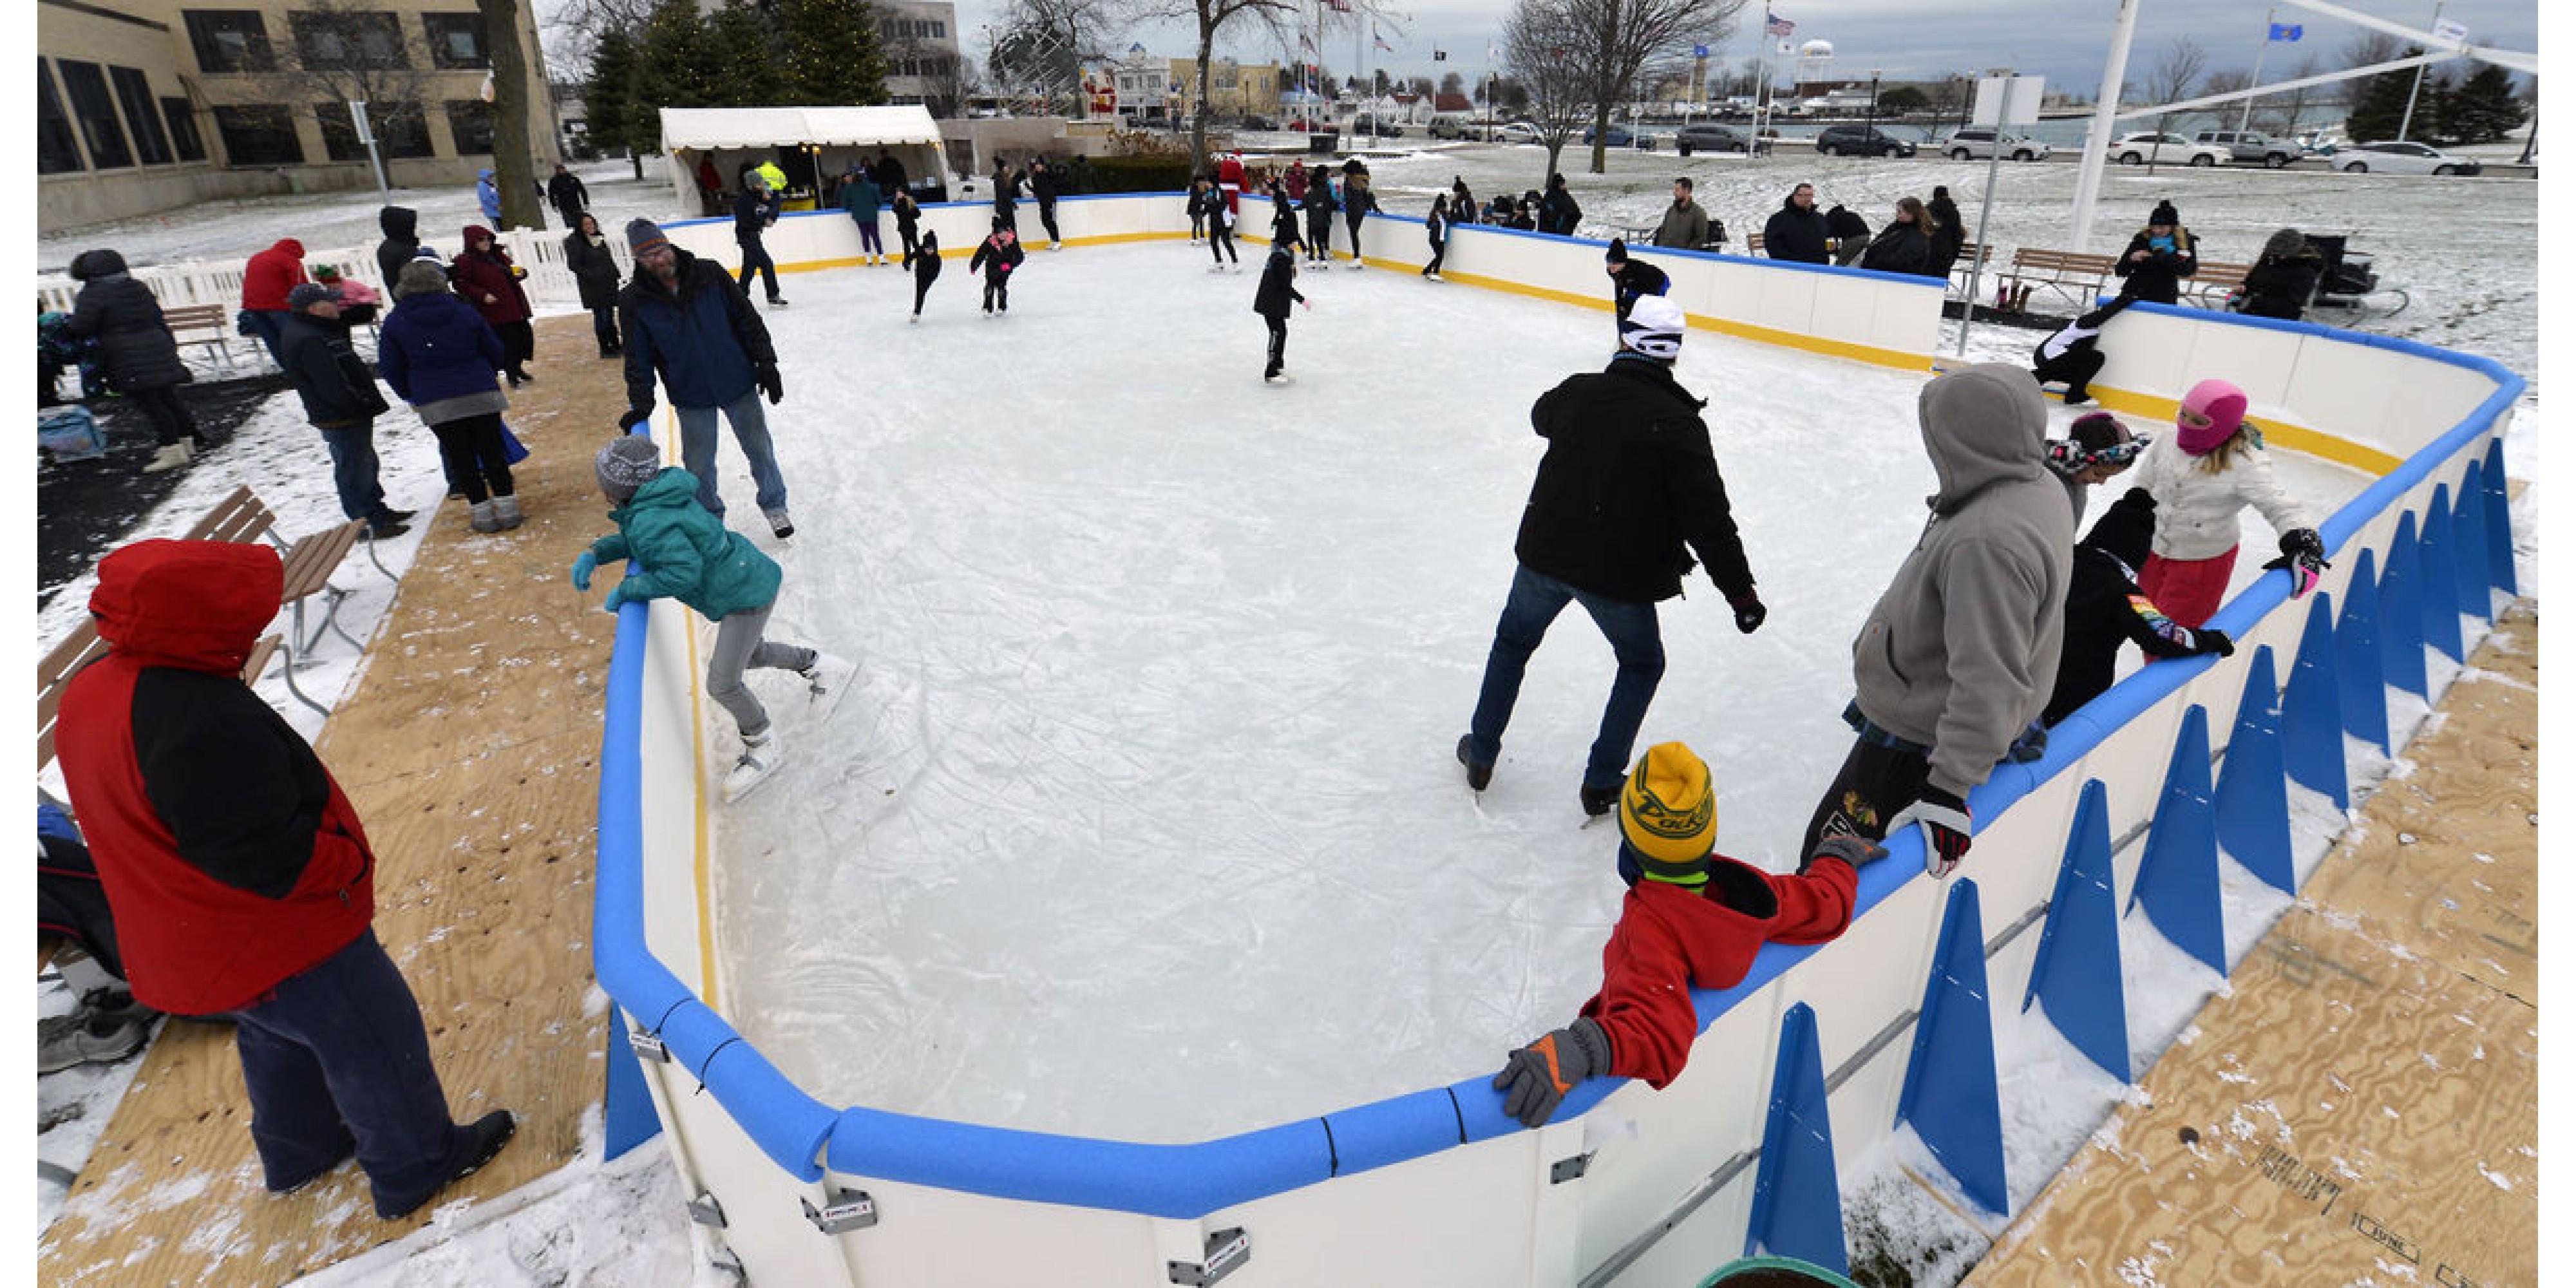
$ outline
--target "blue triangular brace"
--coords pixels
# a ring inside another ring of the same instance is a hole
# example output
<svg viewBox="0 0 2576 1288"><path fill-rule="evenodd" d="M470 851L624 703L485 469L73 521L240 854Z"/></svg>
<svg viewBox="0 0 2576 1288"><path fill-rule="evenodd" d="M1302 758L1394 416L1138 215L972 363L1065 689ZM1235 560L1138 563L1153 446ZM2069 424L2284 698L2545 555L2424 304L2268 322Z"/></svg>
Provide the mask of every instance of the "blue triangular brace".
<svg viewBox="0 0 2576 1288"><path fill-rule="evenodd" d="M2388 684L2429 700L2429 688L2424 657L2422 587L2416 572L2422 561L2414 512L2403 512L2390 545L2385 574L2381 580L2379 630L2384 677Z"/></svg>
<svg viewBox="0 0 2576 1288"><path fill-rule="evenodd" d="M2330 797L2339 811L2350 808L2339 684L2336 673L2331 596L2319 592L2311 597L2309 617L2282 700L2281 729L2284 764L2291 779Z"/></svg>
<svg viewBox="0 0 2576 1288"><path fill-rule="evenodd" d="M2345 724L2350 735L2375 743L2384 754L2393 754L2388 722L2382 652L2378 637L2379 608L2374 553L2365 547L2357 553L2355 570L2346 585L2346 598L2336 636L2338 671Z"/></svg>
<svg viewBox="0 0 2576 1288"><path fill-rule="evenodd" d="M2036 999L2062 1036L2102 1068L2125 1083L2132 1081L2118 938L2118 926L2105 788L2099 780L2088 780L2081 792L2022 1006L2025 1012Z"/></svg>
<svg viewBox="0 0 2576 1288"><path fill-rule="evenodd" d="M1769 1252L1803 1259L1842 1273L1848 1273L1841 1206L1825 1085L1813 1011L1804 1002L1792 1005L1784 1015L1744 1252L1748 1256Z"/></svg>
<svg viewBox="0 0 2576 1288"><path fill-rule="evenodd" d="M2271 647L2258 647L2250 665L2217 786L2215 801L2216 834L2226 851L2262 880L2287 894L2296 894L2283 754Z"/></svg>
<svg viewBox="0 0 2576 1288"><path fill-rule="evenodd" d="M2447 483L2435 486L2431 502L2423 515L2420 568L2423 581L2422 600L2426 641L2455 662L2464 661L2465 653L2459 626L2459 596L2456 586L2456 562Z"/></svg>
<svg viewBox="0 0 2576 1288"><path fill-rule="evenodd" d="M2189 707L2179 730L2129 906L2143 906L2151 923L2177 946L2222 975L2227 971L2225 952L2205 708L2195 704Z"/></svg>
<svg viewBox="0 0 2576 1288"><path fill-rule="evenodd" d="M1978 897L1973 879L1955 880L1949 893L1938 946L1927 982L1896 1117L1897 1123L1909 1123L1970 1199L1997 1215L2009 1213L1994 1040Z"/></svg>
<svg viewBox="0 0 2576 1288"><path fill-rule="evenodd" d="M2509 596L2518 596L2510 506L2500 436L2489 441L2484 479L2491 583Z"/></svg>
<svg viewBox="0 0 2576 1288"><path fill-rule="evenodd" d="M2466 467L2453 513L2454 548L2456 555L2456 578L2462 612L2482 621L2491 621L2494 613L2485 522L2486 506L2482 464L2474 459Z"/></svg>
<svg viewBox="0 0 2576 1288"><path fill-rule="evenodd" d="M620 1011L611 1006L603 1119L605 1158L613 1160L660 1133L661 1125Z"/></svg>

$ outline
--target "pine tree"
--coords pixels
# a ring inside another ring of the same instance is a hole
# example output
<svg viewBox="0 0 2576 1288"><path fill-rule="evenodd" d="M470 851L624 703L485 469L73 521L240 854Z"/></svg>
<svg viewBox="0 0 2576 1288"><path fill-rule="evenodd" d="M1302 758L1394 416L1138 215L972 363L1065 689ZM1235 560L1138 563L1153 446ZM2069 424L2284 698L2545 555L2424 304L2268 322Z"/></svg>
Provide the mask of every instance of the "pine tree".
<svg viewBox="0 0 2576 1288"><path fill-rule="evenodd" d="M2416 77L2416 69L2408 68L2379 74L2364 80L2348 116L2345 133L2353 142L2364 142L2394 139L2405 117L2406 105ZM2400 57L2414 57L2424 52L2421 48L2410 46Z"/></svg>
<svg viewBox="0 0 2576 1288"><path fill-rule="evenodd" d="M2447 87L2437 106L2438 136L2443 143L2453 145L2481 144L2503 139L2522 126L2527 118L2525 109L2515 95L2510 75L2501 66L2485 64L2455 87Z"/></svg>
<svg viewBox="0 0 2576 1288"><path fill-rule="evenodd" d="M637 47L633 38L623 27L611 27L599 36L593 55L590 75L581 93L591 142L604 153L632 148L632 81L636 74Z"/></svg>
<svg viewBox="0 0 2576 1288"><path fill-rule="evenodd" d="M769 18L744 0L730 0L707 19L711 45L710 75L713 106L769 106L794 104L796 100L784 96L780 63L775 56L777 39Z"/></svg>
<svg viewBox="0 0 2576 1288"><path fill-rule="evenodd" d="M886 102L885 61L878 39L877 17L866 0L777 0L774 11L777 28L776 59L779 103L824 106L868 105Z"/></svg>
<svg viewBox="0 0 2576 1288"><path fill-rule="evenodd" d="M660 151L661 137L658 109L665 106L686 108L720 105L711 76L716 62L714 37L692 0L658 0L647 22L636 55L636 68L629 100L632 106L628 129L629 146Z"/></svg>

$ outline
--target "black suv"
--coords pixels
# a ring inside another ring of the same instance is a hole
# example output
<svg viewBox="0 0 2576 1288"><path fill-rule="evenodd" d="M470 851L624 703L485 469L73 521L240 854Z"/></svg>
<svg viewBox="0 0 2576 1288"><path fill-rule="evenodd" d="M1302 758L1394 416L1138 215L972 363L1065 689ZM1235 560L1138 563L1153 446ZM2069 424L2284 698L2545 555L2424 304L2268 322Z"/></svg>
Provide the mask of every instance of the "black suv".
<svg viewBox="0 0 2576 1288"><path fill-rule="evenodd" d="M1916 144L1895 137L1873 126L1844 124L1829 126L1819 132L1814 141L1816 153L1826 156L1847 155L1875 157L1890 156L1911 157L1916 154Z"/></svg>

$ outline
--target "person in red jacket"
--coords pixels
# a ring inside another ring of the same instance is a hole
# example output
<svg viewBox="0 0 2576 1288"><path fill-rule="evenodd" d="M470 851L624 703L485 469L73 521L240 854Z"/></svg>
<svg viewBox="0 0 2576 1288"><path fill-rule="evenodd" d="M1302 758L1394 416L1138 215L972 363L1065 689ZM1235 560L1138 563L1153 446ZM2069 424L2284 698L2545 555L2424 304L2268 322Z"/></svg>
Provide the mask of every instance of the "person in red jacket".
<svg viewBox="0 0 2576 1288"><path fill-rule="evenodd" d="M524 366L533 356L532 310L522 284L526 272L514 264L507 249L498 245L492 230L471 224L464 229L465 250L452 261L453 290L476 310L502 341L510 387L515 388L534 380Z"/></svg>
<svg viewBox="0 0 2576 1288"><path fill-rule="evenodd" d="M1622 788L1620 872L1630 887L1603 953L1604 983L1572 1023L1512 1052L1491 1085L1505 1094L1505 1111L1531 1129L1545 1124L1572 1087L1594 1076L1634 1077L1660 1090L1681 1073L1700 1028L1688 988L1723 989L1743 981L1763 943L1821 944L1840 935L1854 914L1858 868L1886 851L1852 836L1827 838L1791 877L1774 875L1713 851L1714 811L1707 766L1685 744L1672 742L1651 747Z"/></svg>
<svg viewBox="0 0 2576 1288"><path fill-rule="evenodd" d="M284 367L280 346L283 324L291 311L287 297L294 287L309 280L302 262L306 250L301 242L292 238L280 238L271 247L250 257L244 267L242 307L245 333L259 337L275 362Z"/></svg>
<svg viewBox="0 0 2576 1288"><path fill-rule="evenodd" d="M252 1110L251 1133L271 1192L297 1190L354 1155L369 1180L379 1217L399 1220L490 1160L515 1131L506 1109L461 1126L450 1118L415 997L372 931L374 857L351 802L302 737L243 683L238 672L277 608L284 578L279 554L263 543L143 540L102 558L89 606L109 651L66 684L56 724L56 755L117 924L129 985L144 1003L176 1014L231 1016Z"/></svg>

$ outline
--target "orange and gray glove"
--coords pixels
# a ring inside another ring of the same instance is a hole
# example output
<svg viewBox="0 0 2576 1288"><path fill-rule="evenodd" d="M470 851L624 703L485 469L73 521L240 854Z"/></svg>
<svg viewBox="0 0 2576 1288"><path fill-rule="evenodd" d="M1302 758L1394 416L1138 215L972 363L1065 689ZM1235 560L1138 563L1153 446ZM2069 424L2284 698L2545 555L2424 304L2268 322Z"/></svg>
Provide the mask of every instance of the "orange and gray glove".
<svg viewBox="0 0 2576 1288"><path fill-rule="evenodd" d="M1493 1078L1492 1086L1505 1094L1504 1111L1530 1129L1548 1123L1566 1093L1585 1080L1608 1072L1611 1052L1607 1033L1590 1018L1578 1018L1571 1025L1551 1032L1510 1054L1502 1071Z"/></svg>
<svg viewBox="0 0 2576 1288"><path fill-rule="evenodd" d="M1856 835L1837 835L1821 839L1812 853L1800 864L1797 874L1804 877L1818 859L1829 857L1841 860L1857 872L1863 866L1886 856L1888 852L1885 848Z"/></svg>

